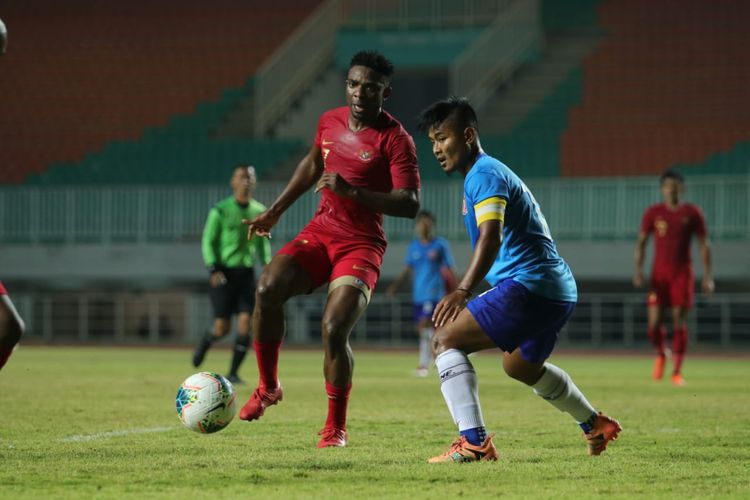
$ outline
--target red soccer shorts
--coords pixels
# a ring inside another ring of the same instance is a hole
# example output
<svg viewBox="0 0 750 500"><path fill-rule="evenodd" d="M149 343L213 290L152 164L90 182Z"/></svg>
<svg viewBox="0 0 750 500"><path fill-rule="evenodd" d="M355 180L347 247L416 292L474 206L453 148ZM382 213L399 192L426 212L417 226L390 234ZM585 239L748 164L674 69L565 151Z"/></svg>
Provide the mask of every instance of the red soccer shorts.
<svg viewBox="0 0 750 500"><path fill-rule="evenodd" d="M681 307L687 309L692 308L694 299L694 277L691 269L687 269L674 272L667 272L653 273L651 280L651 286L647 301L647 306L674 307Z"/></svg>
<svg viewBox="0 0 750 500"><path fill-rule="evenodd" d="M378 279L385 249L381 244L361 239L346 239L321 230L319 225L308 224L295 238L280 249L277 253L292 256L310 276L313 284L311 291L323 284L344 276L352 276L364 282L372 292Z"/></svg>

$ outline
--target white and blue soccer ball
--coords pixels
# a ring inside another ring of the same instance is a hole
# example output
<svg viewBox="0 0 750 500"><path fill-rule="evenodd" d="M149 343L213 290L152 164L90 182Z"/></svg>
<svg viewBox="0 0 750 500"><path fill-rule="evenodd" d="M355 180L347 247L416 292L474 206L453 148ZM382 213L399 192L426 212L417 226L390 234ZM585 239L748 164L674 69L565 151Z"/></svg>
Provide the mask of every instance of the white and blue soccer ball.
<svg viewBox="0 0 750 500"><path fill-rule="evenodd" d="M210 372L199 372L187 378L179 387L176 398L176 410L183 425L193 431L200 433L214 433L223 429L231 422L236 412L236 393L231 383L224 377L218 374Z"/></svg>

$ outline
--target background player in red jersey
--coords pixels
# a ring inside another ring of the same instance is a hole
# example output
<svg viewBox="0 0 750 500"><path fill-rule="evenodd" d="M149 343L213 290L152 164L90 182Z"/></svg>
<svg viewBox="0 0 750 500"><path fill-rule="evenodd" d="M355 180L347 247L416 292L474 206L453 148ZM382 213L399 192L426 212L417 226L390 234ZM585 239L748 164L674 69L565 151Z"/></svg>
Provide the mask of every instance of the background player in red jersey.
<svg viewBox="0 0 750 500"><path fill-rule="evenodd" d="M1 281L0 284L0 369L4 366L13 351L14 347L20 339L24 331L24 323L15 308L7 293Z"/></svg>
<svg viewBox="0 0 750 500"><path fill-rule="evenodd" d="M647 303L648 311L648 337L658 352L652 375L655 380L661 380L664 371L666 330L663 326L663 313L666 308L671 308L673 332L672 355L674 364L672 382L677 385L684 385L681 369L688 341L686 319L688 311L693 306L694 280L690 252L692 235L697 236L703 267L702 291L712 294L714 286L711 270L711 254L704 216L699 206L681 202L684 184L683 177L677 172L669 170L662 174L660 181L661 191L664 202L650 207L644 212L635 250L635 273L633 282L636 287L644 286L643 265L645 248L649 234L654 233L655 252Z"/></svg>
<svg viewBox="0 0 750 500"><path fill-rule="evenodd" d="M270 236L270 231L287 208L312 186L321 194L320 203L311 221L293 240L282 247L265 269L258 282L253 320L254 344L259 371L259 385L240 412L240 419L253 420L262 416L266 407L282 400L282 388L277 377L279 349L284 333L283 305L292 296L309 293L322 284L329 283L327 301L322 316L322 336L324 347L324 371L328 401L328 416L317 447L346 446L346 415L354 362L348 339L351 331L367 305L379 275L386 242L382 224L384 215L414 218L419 210L419 179L414 142L399 122L381 108L391 92L389 80L393 70L392 64L378 52L359 52L352 58L346 81L346 106L327 111L320 118L313 146L300 163L285 189L266 211L250 221L245 221L250 235Z"/></svg>

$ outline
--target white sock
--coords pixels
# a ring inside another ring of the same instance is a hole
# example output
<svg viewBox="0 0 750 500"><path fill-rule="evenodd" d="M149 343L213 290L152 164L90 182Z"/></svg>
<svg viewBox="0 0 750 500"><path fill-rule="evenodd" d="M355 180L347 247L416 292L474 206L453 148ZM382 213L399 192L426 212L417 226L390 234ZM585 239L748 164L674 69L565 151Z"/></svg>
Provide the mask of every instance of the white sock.
<svg viewBox="0 0 750 500"><path fill-rule="evenodd" d="M544 363L545 371L539 380L533 387L534 393L541 397L563 412L569 413L579 424L588 421L592 414L596 412L565 371L556 366L549 363Z"/></svg>
<svg viewBox="0 0 750 500"><path fill-rule="evenodd" d="M428 368L432 362L431 341L434 330L433 328L424 328L419 330L419 367Z"/></svg>
<svg viewBox="0 0 750 500"><path fill-rule="evenodd" d="M449 410L460 431L481 427L485 427L478 397L478 382L473 366L464 352L456 349L450 349L437 356L435 362L441 382L441 390Z"/></svg>

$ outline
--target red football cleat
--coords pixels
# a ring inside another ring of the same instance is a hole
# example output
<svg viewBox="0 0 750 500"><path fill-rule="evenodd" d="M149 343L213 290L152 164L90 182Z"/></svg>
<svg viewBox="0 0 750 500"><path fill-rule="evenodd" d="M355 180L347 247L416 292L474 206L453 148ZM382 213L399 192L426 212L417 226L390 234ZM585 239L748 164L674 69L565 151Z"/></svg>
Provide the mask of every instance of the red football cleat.
<svg viewBox="0 0 750 500"><path fill-rule="evenodd" d="M336 447L345 447L347 444L347 440L348 436L345 429L329 428L323 428L318 434L321 438L317 445L317 448Z"/></svg>
<svg viewBox="0 0 750 500"><path fill-rule="evenodd" d="M607 416L599 412L595 419L594 426L591 432L583 435L587 441L589 455L600 455L606 448L609 441L615 441L622 428L618 421Z"/></svg>
<svg viewBox="0 0 750 500"><path fill-rule="evenodd" d="M266 389L262 387L258 387L253 393L250 398L240 411L239 417L243 420L250 421L260 418L264 413L265 409L269 406L274 405L283 399L283 391L280 383L276 388L270 389Z"/></svg>

